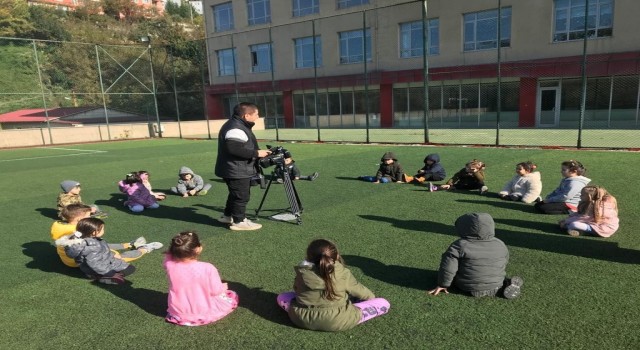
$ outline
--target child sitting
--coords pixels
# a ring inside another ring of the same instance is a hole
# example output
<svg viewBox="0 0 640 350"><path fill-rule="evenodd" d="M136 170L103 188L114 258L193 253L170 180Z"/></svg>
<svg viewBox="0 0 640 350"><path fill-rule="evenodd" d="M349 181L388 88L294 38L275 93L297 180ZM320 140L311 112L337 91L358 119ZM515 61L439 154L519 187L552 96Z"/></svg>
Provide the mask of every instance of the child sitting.
<svg viewBox="0 0 640 350"><path fill-rule="evenodd" d="M583 188L581 192L581 198L578 207L577 212L564 219L559 222L561 228L566 229L568 234L572 236L578 236L582 233L603 237L609 237L615 233L619 227L619 222L617 204L616 199L603 188L598 186L588 185Z"/></svg>
<svg viewBox="0 0 640 350"><path fill-rule="evenodd" d="M175 324L187 326L198 326L214 322L226 316L238 307L238 296L234 291L228 290L228 284L222 282L216 267L209 263L197 261L203 249L198 236L195 232L182 232L173 238L169 249L164 259L163 266L166 271L169 283L168 307L166 321Z"/></svg>
<svg viewBox="0 0 640 350"><path fill-rule="evenodd" d="M533 163L528 161L519 163L516 166L516 174L503 188L499 193L499 197L504 200L521 201L525 203L531 203L538 199L542 189L542 185L540 173L534 170L538 167Z"/></svg>
<svg viewBox="0 0 640 350"><path fill-rule="evenodd" d="M101 238L104 234L104 221L96 218L84 218L77 223L76 232L63 242L57 241L56 244L63 245L67 256L74 259L79 266L80 270L87 275L90 279L107 284L125 284L124 277L131 274L135 271L135 267L124 260L125 258L136 257L162 247L161 243L155 242L139 246L137 250L118 253L117 250L126 249L122 244L109 244Z"/></svg>
<svg viewBox="0 0 640 350"><path fill-rule="evenodd" d="M52 224L51 231L51 238L55 241L57 252L60 258L65 265L71 267L79 267L74 259L67 256L65 252L65 246L69 243L69 239L72 239L71 235L76 231L77 223L82 219L89 218L91 207L81 204L70 204L62 210L62 215L65 221L56 221ZM121 243L123 249L130 249L135 250L125 255L122 260L129 261L137 259L143 255L143 251L136 250L146 244L145 237L140 237L135 240L128 243Z"/></svg>
<svg viewBox="0 0 640 350"><path fill-rule="evenodd" d="M438 154L428 154L424 159L424 166L420 169L417 172L414 176L411 176L404 174L404 182L411 182L421 184L427 181L443 181L446 177L446 172L440 163L440 158Z"/></svg>
<svg viewBox="0 0 640 350"><path fill-rule="evenodd" d="M292 322L299 327L312 330L329 331L338 331L350 329L361 323L388 312L390 305L388 301L382 298L376 298L371 291L359 283L344 264L335 244L327 240L318 239L311 242L307 249L305 260L295 267L296 275L294 283L294 292L286 292L277 296L277 304L287 312ZM352 297L363 301L353 303Z"/></svg>
<svg viewBox="0 0 640 350"><path fill-rule="evenodd" d="M386 152L381 159L381 162L378 170L375 176L363 176L357 177L361 180L369 182L378 183L386 183L394 181L399 183L403 182L402 178L404 174L403 168L398 162L397 158L393 152Z"/></svg>
<svg viewBox="0 0 640 350"><path fill-rule="evenodd" d="M475 190L479 190L481 194L487 193L488 189L484 182L485 178L485 174L484 172L486 165L482 162L476 159L473 159L466 164L464 168L457 172L452 178L448 180L446 184L439 186L440 187L430 184L429 183L430 191L435 191L439 189Z"/></svg>
<svg viewBox="0 0 640 350"><path fill-rule="evenodd" d="M149 180L150 175L148 171L143 170L139 170L138 174L142 182L142 183L157 200L163 200L167 197L164 193L160 192L154 192L152 188L152 186Z"/></svg>
<svg viewBox="0 0 640 350"><path fill-rule="evenodd" d="M314 172L312 175L306 176L302 176L300 170L296 164L293 158L289 156L289 157L284 158L284 170L288 173L291 180L304 180L313 181L318 178L319 174L318 172ZM274 171L277 179L278 184L283 182L284 174L282 168L276 167Z"/></svg>
<svg viewBox="0 0 640 350"><path fill-rule="evenodd" d="M579 161L570 160L561 163L561 173L563 177L558 187L552 192L546 196L544 200L536 203L534 207L538 212L546 214L568 214L576 211L581 195L581 191L591 180L583 175L587 171Z"/></svg>
<svg viewBox="0 0 640 350"><path fill-rule="evenodd" d="M182 195L182 197L196 196L197 195L202 196L206 195L211 187L211 184L205 184L202 177L194 173L189 167L184 166L179 169L179 178L177 187L172 187L171 191L176 194Z"/></svg>
<svg viewBox="0 0 640 350"><path fill-rule="evenodd" d="M441 292L448 294L448 288L454 285L459 289L470 294L475 297L492 296L501 295L508 299L513 299L520 295L523 282L522 278L515 276L510 279L505 279L506 274L505 270L509 257L509 253L505 244L499 239L495 237L495 224L492 217L486 213L471 213L460 216L455 223L455 230L461 238L452 243L442 256L438 276L438 286L427 293L437 295Z"/></svg>
<svg viewBox="0 0 640 350"><path fill-rule="evenodd" d="M63 191L58 195L57 202L58 217L63 219L62 214L62 209L67 206L71 204L83 204L80 194L81 190L81 186L79 182L72 180L66 180L61 182L60 186ZM96 205L91 205L91 215L97 217L106 218L107 214L100 211Z"/></svg>
<svg viewBox="0 0 640 350"><path fill-rule="evenodd" d="M137 172L133 172L126 174L125 179L120 181L118 184L120 191L128 195L128 199L123 203L133 212L141 212L146 208L156 209L160 206L157 202L157 197L152 194L143 184Z"/></svg>

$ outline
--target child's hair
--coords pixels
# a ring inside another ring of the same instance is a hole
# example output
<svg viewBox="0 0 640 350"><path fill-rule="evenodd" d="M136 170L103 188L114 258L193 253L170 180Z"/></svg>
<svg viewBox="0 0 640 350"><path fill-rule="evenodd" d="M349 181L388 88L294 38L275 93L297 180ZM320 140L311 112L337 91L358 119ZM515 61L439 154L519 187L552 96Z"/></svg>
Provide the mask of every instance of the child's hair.
<svg viewBox="0 0 640 350"><path fill-rule="evenodd" d="M537 168L537 165L530 161L525 161L527 162L522 162L517 164L516 167L521 167L529 173L533 171Z"/></svg>
<svg viewBox="0 0 640 350"><path fill-rule="evenodd" d="M486 166L483 162L476 159L474 159L465 164L466 167L474 168L478 170L484 170Z"/></svg>
<svg viewBox="0 0 640 350"><path fill-rule="evenodd" d="M97 232L101 230L104 226L104 221L100 219L96 218L84 218L79 221L76 226L76 231L81 234L79 238L88 238L93 236Z"/></svg>
<svg viewBox="0 0 640 350"><path fill-rule="evenodd" d="M139 170L137 173L139 178L142 180L147 180L149 177L149 172L145 170Z"/></svg>
<svg viewBox="0 0 640 350"><path fill-rule="evenodd" d="M322 239L316 239L310 243L307 249L307 256L306 260L312 263L318 267L319 273L325 284L325 289L322 294L323 298L330 300L334 300L337 298L332 279L335 268L335 262L344 263L334 243L328 240Z"/></svg>
<svg viewBox="0 0 640 350"><path fill-rule="evenodd" d="M566 161L562 162L561 166L566 167L570 172L574 172L578 174L577 175L581 176L586 172L586 168L580 162L573 160L568 160L570 161Z"/></svg>
<svg viewBox="0 0 640 350"><path fill-rule="evenodd" d="M587 195L588 200L581 200L578 206L578 213L584 215L592 216L595 222L597 223L601 221L603 213L603 201L608 200L612 202L614 209L617 213L617 202L615 198L607 192L606 188L594 185L589 185L582 188L582 193Z"/></svg>
<svg viewBox="0 0 640 350"><path fill-rule="evenodd" d="M125 174L125 180L124 178L123 182L130 185L136 183L141 182L140 176L139 176L138 172L134 172L136 171Z"/></svg>
<svg viewBox="0 0 640 350"><path fill-rule="evenodd" d="M61 215L64 220L68 222L72 221L75 218L86 215L86 213L91 213L91 207L87 205L76 203L70 204L63 208L61 212Z"/></svg>
<svg viewBox="0 0 640 350"><path fill-rule="evenodd" d="M184 231L172 238L170 246L167 253L170 254L173 259L178 260L183 260L196 258L198 254L195 250L202 245L201 244L197 233L189 231Z"/></svg>

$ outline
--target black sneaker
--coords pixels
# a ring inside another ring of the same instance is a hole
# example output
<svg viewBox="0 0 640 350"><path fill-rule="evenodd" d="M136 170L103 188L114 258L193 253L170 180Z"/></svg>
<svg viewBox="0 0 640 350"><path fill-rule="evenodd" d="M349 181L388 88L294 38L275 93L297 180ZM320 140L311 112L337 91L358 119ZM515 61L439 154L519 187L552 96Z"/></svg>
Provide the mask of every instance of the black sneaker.
<svg viewBox="0 0 640 350"><path fill-rule="evenodd" d="M524 282L522 278L518 276L513 276L505 287L503 291L503 294L506 299L513 299L518 297L521 293L521 286L522 288Z"/></svg>

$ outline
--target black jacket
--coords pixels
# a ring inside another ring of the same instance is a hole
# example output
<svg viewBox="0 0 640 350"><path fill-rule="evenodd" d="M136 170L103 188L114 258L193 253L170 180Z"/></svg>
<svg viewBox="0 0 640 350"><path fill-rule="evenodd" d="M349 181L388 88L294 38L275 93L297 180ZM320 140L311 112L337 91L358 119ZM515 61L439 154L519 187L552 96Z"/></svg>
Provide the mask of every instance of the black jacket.
<svg viewBox="0 0 640 350"><path fill-rule="evenodd" d="M255 136L251 130L254 124L245 121L239 117L235 115L220 128L218 140L218 153L215 168L215 175L222 178L237 179L250 178L258 174L257 165L258 153L259 147Z"/></svg>

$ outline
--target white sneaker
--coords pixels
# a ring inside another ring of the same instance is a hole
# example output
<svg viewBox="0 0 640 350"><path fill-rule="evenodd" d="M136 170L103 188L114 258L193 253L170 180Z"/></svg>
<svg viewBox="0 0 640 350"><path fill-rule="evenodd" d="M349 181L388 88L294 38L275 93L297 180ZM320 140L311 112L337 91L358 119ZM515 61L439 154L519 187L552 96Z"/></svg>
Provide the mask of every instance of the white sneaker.
<svg viewBox="0 0 640 350"><path fill-rule="evenodd" d="M130 245L132 249L136 249L147 243L145 238L144 237L140 237L130 242Z"/></svg>
<svg viewBox="0 0 640 350"><path fill-rule="evenodd" d="M159 242L152 242L140 246L136 249L142 249L149 253L155 250L159 249L163 247L163 244Z"/></svg>
<svg viewBox="0 0 640 350"><path fill-rule="evenodd" d="M240 231L249 230L257 230L261 228L262 226L261 224L255 223L246 218L241 222L239 223L232 223L229 228L232 230Z"/></svg>
<svg viewBox="0 0 640 350"><path fill-rule="evenodd" d="M218 220L221 223L228 224L232 224L233 222L233 220L231 216L222 215Z"/></svg>

